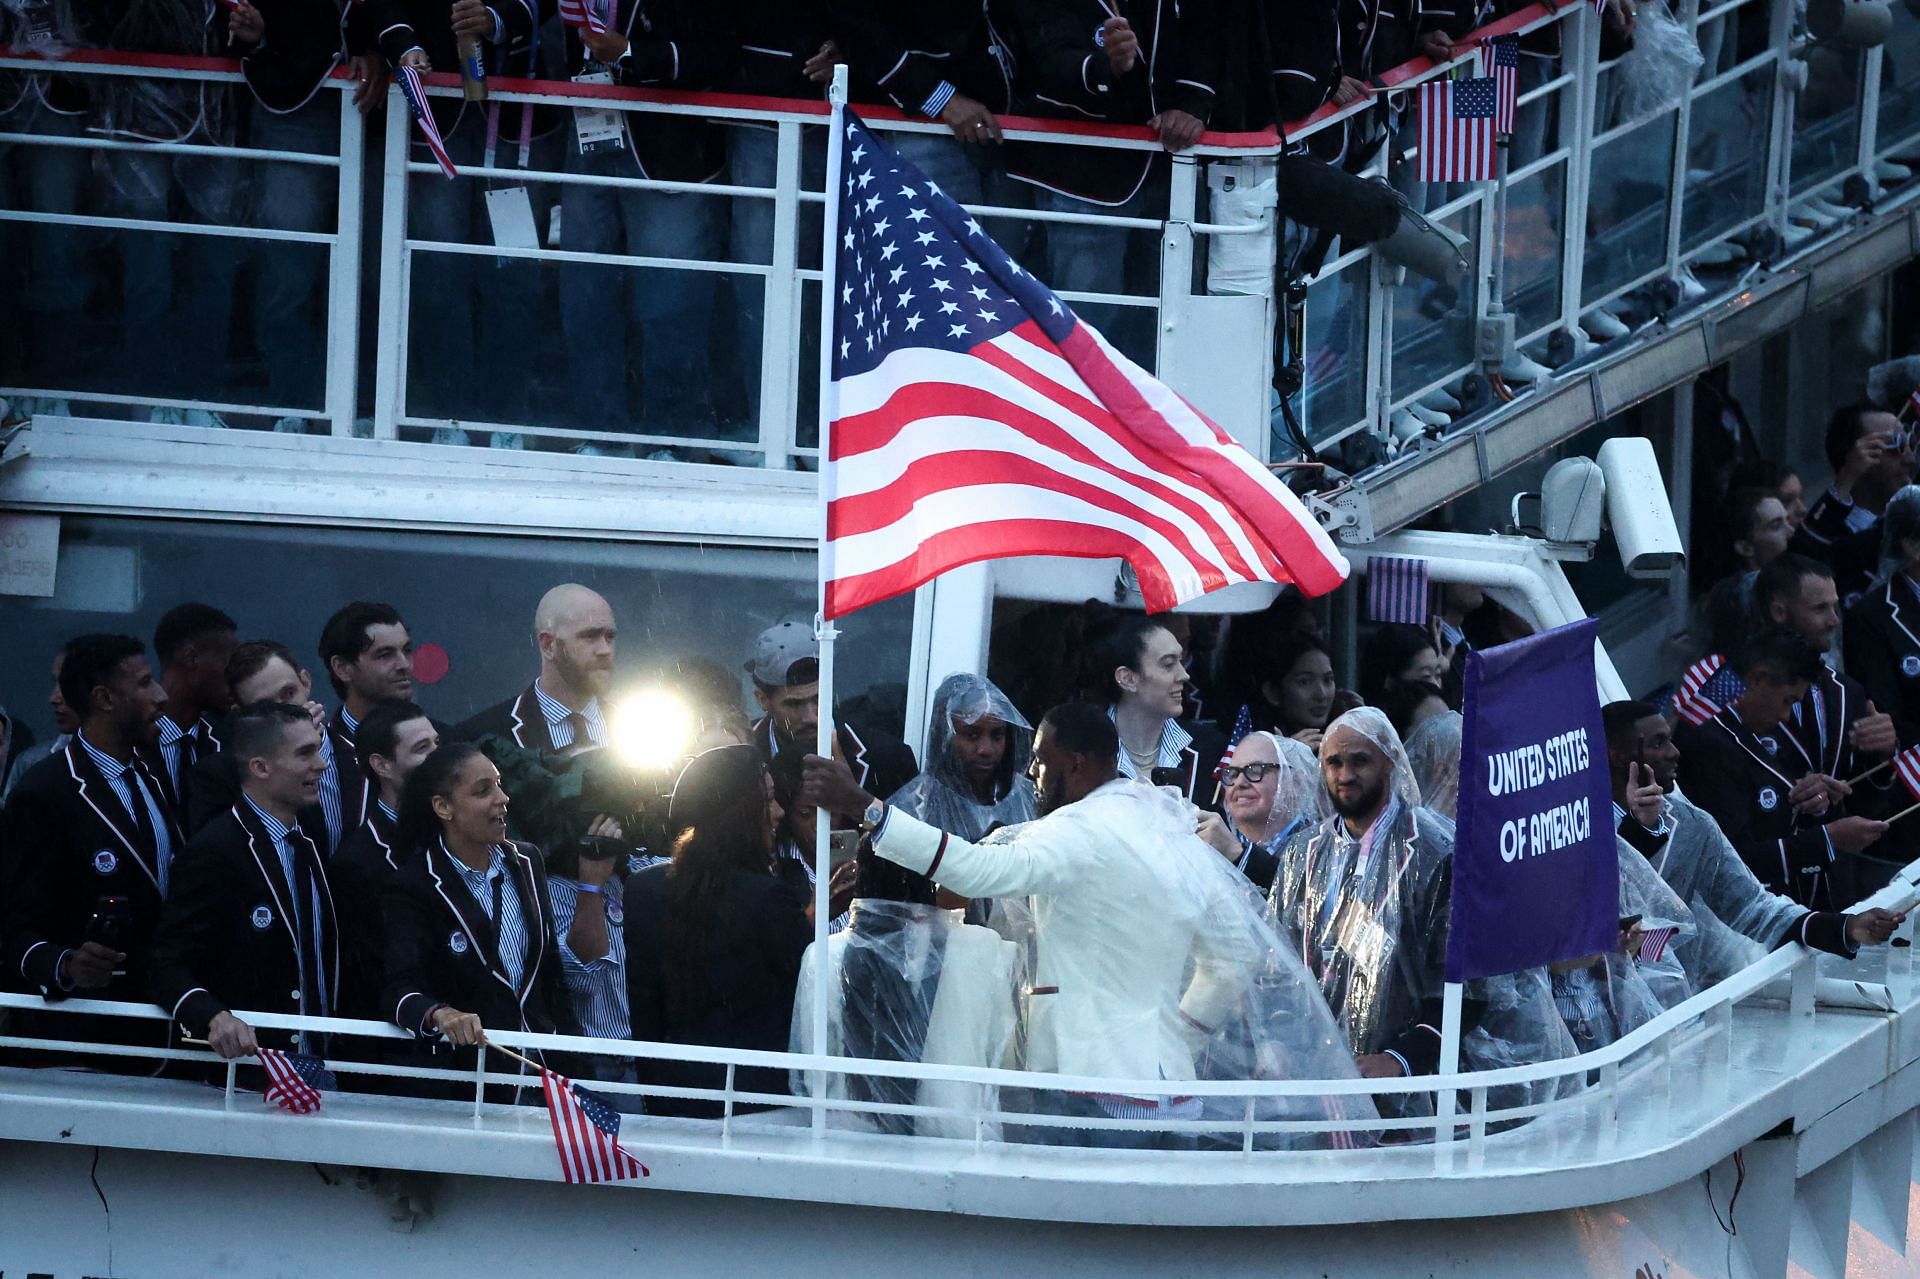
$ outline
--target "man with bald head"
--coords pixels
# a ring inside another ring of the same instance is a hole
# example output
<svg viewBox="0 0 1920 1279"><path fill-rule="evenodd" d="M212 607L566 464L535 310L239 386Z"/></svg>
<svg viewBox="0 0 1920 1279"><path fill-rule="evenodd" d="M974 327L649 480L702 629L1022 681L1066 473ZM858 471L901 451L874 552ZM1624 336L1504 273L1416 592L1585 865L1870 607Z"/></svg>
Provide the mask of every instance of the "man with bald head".
<svg viewBox="0 0 1920 1279"><path fill-rule="evenodd" d="M456 740L478 740L489 735L508 739L524 749L535 751L577 751L605 745L609 737L602 699L608 692L615 654L617 631L611 607L602 596L581 584L565 583L551 588L539 602L534 615L534 640L540 656L540 675L523 692L474 716L456 729Z"/></svg>

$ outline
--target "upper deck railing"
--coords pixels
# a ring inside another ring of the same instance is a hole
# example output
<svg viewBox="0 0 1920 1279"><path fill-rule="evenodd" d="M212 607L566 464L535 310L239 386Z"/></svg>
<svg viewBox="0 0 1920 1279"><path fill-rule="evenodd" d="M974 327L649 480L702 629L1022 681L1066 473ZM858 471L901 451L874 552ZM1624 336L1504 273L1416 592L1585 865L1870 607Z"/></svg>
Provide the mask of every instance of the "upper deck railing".
<svg viewBox="0 0 1920 1279"><path fill-rule="evenodd" d="M29 296L31 331L0 351L0 394L21 403L311 433L550 450L703 461L791 470L814 464L822 105L496 78L494 129L476 108L449 139L462 176L447 183L417 147L403 100L390 98L384 131L367 135L338 78L324 130L154 142L97 135L82 120L35 109L31 93L0 117L0 153L91 153L98 184L21 183L0 193L0 229L50 268L119 258L125 282L95 279L87 297L56 287ZM1888 46L1859 51L1813 46L1778 0L1683 1L1674 15L1703 58L1677 101L1649 99L1632 58L1601 61L1600 19L1588 4L1531 7L1472 34L1446 64L1417 59L1380 76L1374 98L1288 127L1288 140L1306 143L1361 116L1386 140L1362 171L1394 181L1413 206L1465 238L1468 272L1456 286L1407 274L1371 247L1342 246L1304 281L1304 326L1285 352L1305 376L1293 429L1276 407L1273 335L1282 312L1270 288L1226 296L1214 256L1292 261L1301 236L1254 202L1219 200L1215 190L1258 185L1280 144L1273 135L1211 135L1169 164L1167 184L1141 216L1033 207L1023 186L992 181L964 202L1044 272L1047 227L1107 233L1112 270L1062 292L1083 314L1271 461L1313 449L1354 470L1404 454L1552 381L1514 353L1566 370L1672 316L1733 296L1794 254L1847 233L1858 205L1903 203L1919 187L1892 158L1920 153L1920 25L1901 10ZM1425 189L1410 180L1417 85L1482 57L1480 39L1510 32L1560 57L1523 56L1517 125L1497 182ZM712 182L669 182L578 156L569 124L546 130L543 113L582 106L711 125L727 165ZM234 63L92 52L71 55L60 69L94 83L137 81L158 89L239 88ZM1008 141L1031 146L1157 151L1146 130L1006 117ZM864 114L895 139L947 140L945 127L872 106ZM531 228L481 194L528 189ZM0 56L0 74L44 83L45 61ZM280 198L298 172L307 178L297 217ZM458 96L452 76L433 76L433 95ZM519 113L541 116L523 149Z"/></svg>

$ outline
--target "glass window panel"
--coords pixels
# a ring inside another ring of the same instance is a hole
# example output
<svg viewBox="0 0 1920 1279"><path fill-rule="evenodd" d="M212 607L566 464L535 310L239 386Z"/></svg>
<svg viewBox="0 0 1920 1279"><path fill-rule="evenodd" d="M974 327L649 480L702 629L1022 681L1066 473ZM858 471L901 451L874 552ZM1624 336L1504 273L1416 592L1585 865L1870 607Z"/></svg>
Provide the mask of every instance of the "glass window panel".
<svg viewBox="0 0 1920 1279"><path fill-rule="evenodd" d="M1687 177L1682 218L1682 251L1691 249L1761 213L1764 208L1774 69L1769 65L1723 85L1696 100L1691 119Z"/></svg>
<svg viewBox="0 0 1920 1279"><path fill-rule="evenodd" d="M1658 116L1598 146L1593 152L1581 303L1586 304L1657 268L1664 258L1675 127L1674 116Z"/></svg>
<svg viewBox="0 0 1920 1279"><path fill-rule="evenodd" d="M1366 259L1362 259L1308 286L1304 319L1304 384L1301 415L1308 439L1318 442L1363 419L1368 411L1366 358L1369 324ZM1277 424L1276 456L1296 454L1299 446L1286 434L1283 421Z"/></svg>
<svg viewBox="0 0 1920 1279"><path fill-rule="evenodd" d="M1555 164L1509 185L1504 236L1504 305L1516 318L1516 329L1523 334L1553 323L1561 311L1565 164Z"/></svg>
<svg viewBox="0 0 1920 1279"><path fill-rule="evenodd" d="M1831 179L1855 164L1858 149L1859 97L1863 53L1824 46L1815 46L1807 52L1808 87L1794 97L1795 111L1791 157L1792 190L1797 194Z"/></svg>
<svg viewBox="0 0 1920 1279"><path fill-rule="evenodd" d="M1479 204L1471 204L1438 221L1468 240L1469 271L1458 285L1445 285L1408 271L1405 280L1392 291L1390 375L1390 394L1397 399L1464 368L1473 360L1475 345L1474 287L1478 274L1477 247Z"/></svg>

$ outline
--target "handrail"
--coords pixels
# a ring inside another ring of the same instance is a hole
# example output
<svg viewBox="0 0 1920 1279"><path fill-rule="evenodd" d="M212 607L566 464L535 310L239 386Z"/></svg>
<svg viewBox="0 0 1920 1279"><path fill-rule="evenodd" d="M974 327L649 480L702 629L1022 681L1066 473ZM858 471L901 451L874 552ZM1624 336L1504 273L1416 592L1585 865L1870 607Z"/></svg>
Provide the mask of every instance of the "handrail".
<svg viewBox="0 0 1920 1279"><path fill-rule="evenodd" d="M1385 1080L1129 1080L999 1068L888 1061L834 1055L721 1048L489 1029L489 1038L505 1046L609 1057L881 1077L899 1080L1144 1096L1178 1095L1249 1100L1477 1092L1505 1086L1586 1077L1621 1065L1707 1014L1760 994L1782 977L1809 975L1816 954L1796 943L1776 950L1607 1045L1573 1057L1494 1070ZM366 1039L409 1040L414 1037L386 1022L241 1011L237 1015L256 1028L311 1031ZM0 993L0 1007L167 1022L171 1016L156 1006L81 999L50 1003L33 996ZM1269 1131L1263 1124L1284 1124L1284 1131L1330 1131L1433 1127L1438 1121L1426 1118L1369 1120L1328 1118L1312 1120L1249 1120L1253 1131ZM1878 906L1899 911L1920 903L1920 860L1903 869L1895 881L1855 909ZM1516 1117L1585 1102L1579 1097L1484 1111L1486 1118ZM777 1097L780 1103L804 1108L859 1109L866 1105L832 1097ZM514 1082L516 1075L469 1070L427 1073L431 1077ZM710 1095L711 1089L653 1089L637 1085L606 1085L610 1090ZM1150 1121L1217 1131L1225 1120ZM155 1056L155 1049L121 1047L114 1055ZM927 1108L900 1102L900 1113L923 1114ZM355 1062L368 1073L385 1073L385 1067ZM168 1054L164 1055L213 1060L210 1054ZM1113 1121L1117 1126L1137 1126L1148 1121ZM37 1041L14 1038L6 1041L32 1046ZM727 1094L736 1100L745 1095L730 1087Z"/></svg>

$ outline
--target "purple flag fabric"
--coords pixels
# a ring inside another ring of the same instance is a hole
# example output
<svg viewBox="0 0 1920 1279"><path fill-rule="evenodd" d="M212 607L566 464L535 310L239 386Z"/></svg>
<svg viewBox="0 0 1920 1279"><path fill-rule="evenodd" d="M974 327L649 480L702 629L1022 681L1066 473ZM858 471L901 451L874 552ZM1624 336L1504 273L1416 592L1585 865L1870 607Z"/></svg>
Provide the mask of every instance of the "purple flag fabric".
<svg viewBox="0 0 1920 1279"><path fill-rule="evenodd" d="M1429 587L1427 562L1423 558L1372 556L1367 565L1369 619L1379 622L1399 622L1424 626L1429 620Z"/></svg>
<svg viewBox="0 0 1920 1279"><path fill-rule="evenodd" d="M1462 982L1611 950L1618 944L1618 864L1594 653L1598 622L1586 618L1543 634L1469 654L1465 666L1461 764L1446 967L1447 981Z"/></svg>

